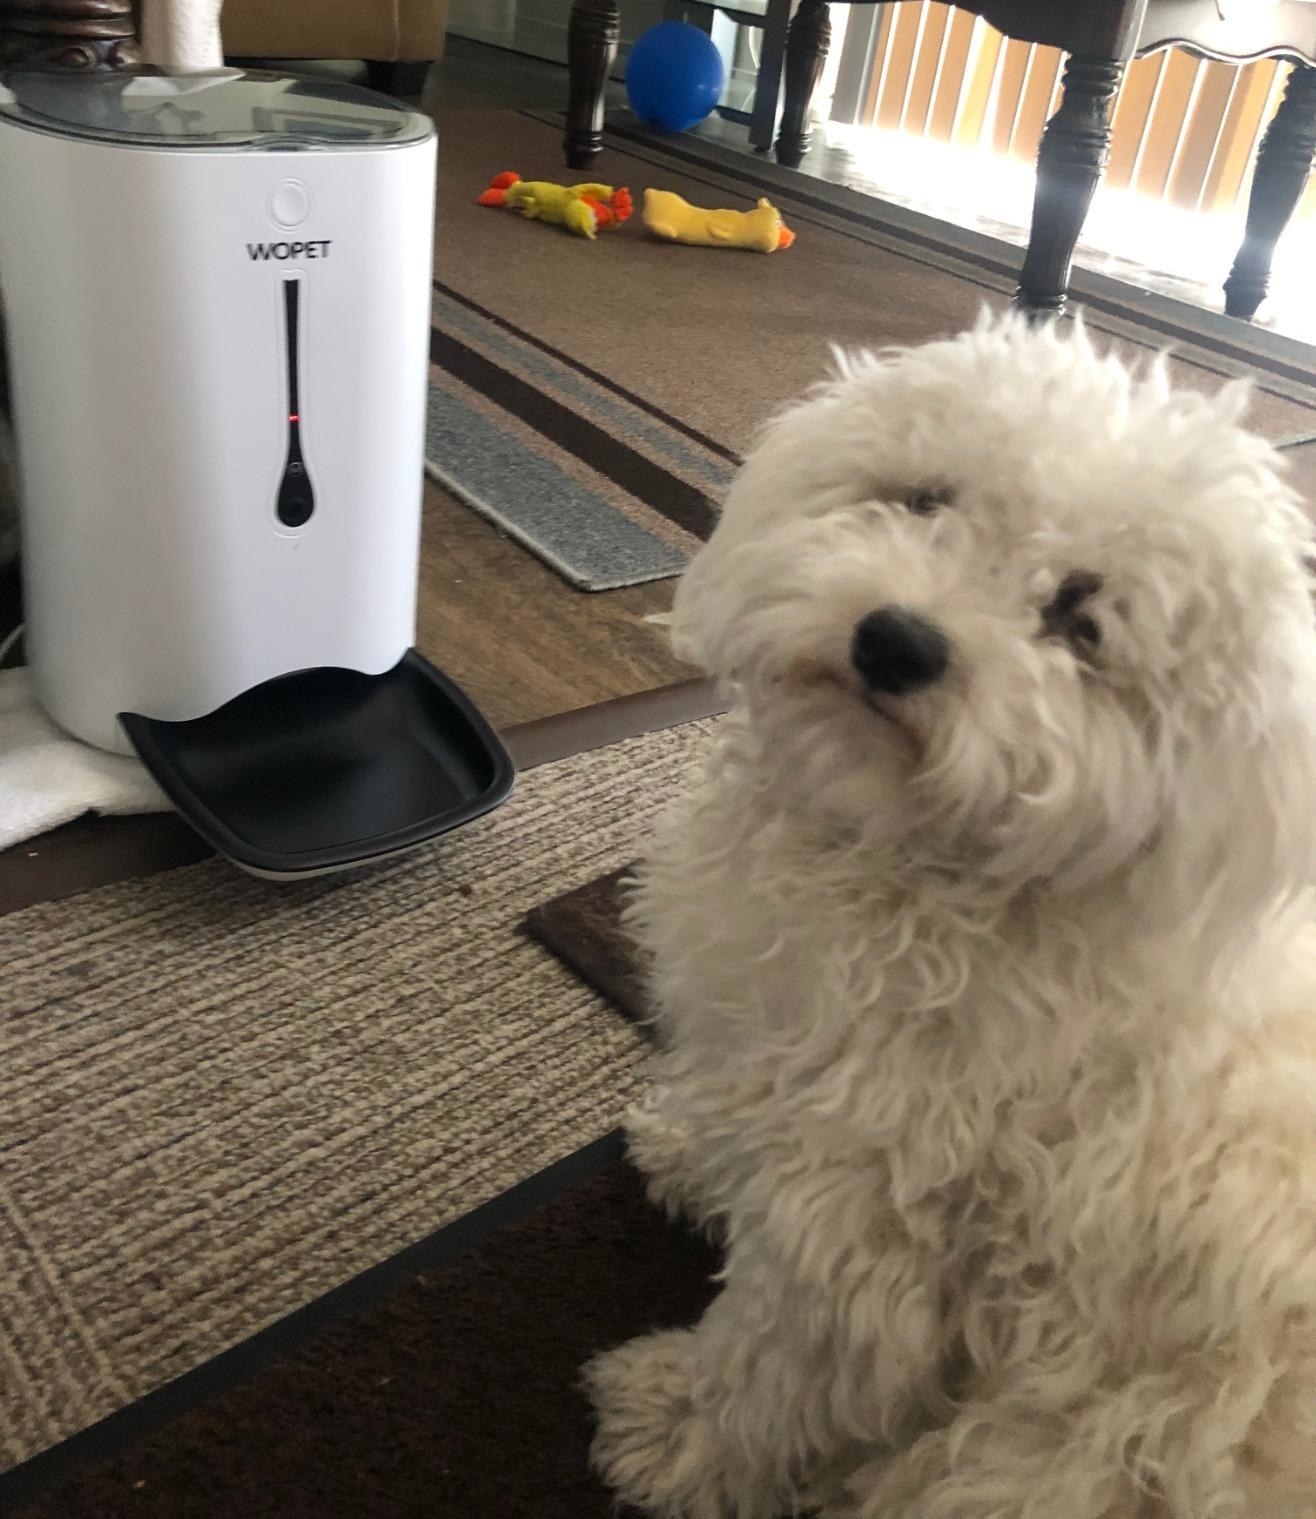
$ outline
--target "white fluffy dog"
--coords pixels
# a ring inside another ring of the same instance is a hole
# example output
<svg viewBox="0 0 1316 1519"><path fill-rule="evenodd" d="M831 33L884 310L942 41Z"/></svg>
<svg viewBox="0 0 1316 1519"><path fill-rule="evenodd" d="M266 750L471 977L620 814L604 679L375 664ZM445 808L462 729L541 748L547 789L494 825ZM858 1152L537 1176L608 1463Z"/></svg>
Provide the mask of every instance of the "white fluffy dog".
<svg viewBox="0 0 1316 1519"><path fill-rule="evenodd" d="M586 1373L600 1419L593 1458L622 1498L663 1517L758 1519L815 1508L835 1519L1302 1519L1316 1515L1316 942L1308 893L1316 860L1316 638L1308 580L1309 531L1270 446L1241 430L1239 388L1212 399L1172 391L1163 363L1140 375L1095 352L1085 334L996 322L922 349L846 361L840 378L770 425L733 488L722 522L678 589L676 644L737 692L707 775L663 826L643 871L632 919L653 960L660 1086L631 1124L632 1152L659 1201L717 1229L727 1247L721 1293L694 1329L652 1334L599 1356Z"/></svg>

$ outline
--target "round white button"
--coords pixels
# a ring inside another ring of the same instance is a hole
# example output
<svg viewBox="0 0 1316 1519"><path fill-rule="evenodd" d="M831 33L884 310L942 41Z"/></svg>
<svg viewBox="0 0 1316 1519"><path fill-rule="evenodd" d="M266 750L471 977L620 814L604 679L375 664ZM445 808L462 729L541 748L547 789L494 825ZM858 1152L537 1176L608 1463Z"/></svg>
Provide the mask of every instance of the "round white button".
<svg viewBox="0 0 1316 1519"><path fill-rule="evenodd" d="M290 179L282 182L274 189L269 198L269 210L272 217L278 224L286 228L296 227L306 220L311 210L311 198L308 190L300 181Z"/></svg>

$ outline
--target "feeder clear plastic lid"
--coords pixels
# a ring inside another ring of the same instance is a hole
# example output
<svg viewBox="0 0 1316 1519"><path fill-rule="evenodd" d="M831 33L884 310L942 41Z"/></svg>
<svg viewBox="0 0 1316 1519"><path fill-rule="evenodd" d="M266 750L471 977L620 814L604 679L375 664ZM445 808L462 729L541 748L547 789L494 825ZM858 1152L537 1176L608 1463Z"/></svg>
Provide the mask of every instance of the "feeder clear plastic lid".
<svg viewBox="0 0 1316 1519"><path fill-rule="evenodd" d="M37 132L126 146L199 150L312 151L398 147L423 141L433 134L433 121L403 104L343 81L297 77L256 70L224 69L208 73L177 75L6 71L0 78L0 119Z"/></svg>

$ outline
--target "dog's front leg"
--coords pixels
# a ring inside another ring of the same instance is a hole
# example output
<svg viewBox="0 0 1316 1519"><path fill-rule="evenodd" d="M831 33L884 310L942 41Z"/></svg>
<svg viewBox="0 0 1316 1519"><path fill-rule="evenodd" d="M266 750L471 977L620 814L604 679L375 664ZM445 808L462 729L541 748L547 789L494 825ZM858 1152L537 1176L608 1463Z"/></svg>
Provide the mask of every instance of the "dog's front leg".
<svg viewBox="0 0 1316 1519"><path fill-rule="evenodd" d="M879 1454L846 1477L846 1498L828 1508L829 1519L1060 1519L1188 1519L1226 1513L1250 1519L1316 1519L1309 1511L1238 1505L1240 1491L1219 1484L1223 1472L1214 1460L1200 1485L1188 1474L1183 1453L1160 1452L1162 1460L1139 1472L1138 1458L1148 1418L1133 1417L1137 1405L1122 1388L1110 1393L1095 1392L1085 1401L1061 1408L1024 1397L980 1399L963 1404L952 1422L927 1432L899 1451ZM1183 1502L1174 1500L1155 1481L1158 1464L1173 1474ZM1164 1398L1164 1379L1148 1378L1149 1398ZM1158 1413L1150 1401L1145 1413L1155 1420Z"/></svg>
<svg viewBox="0 0 1316 1519"><path fill-rule="evenodd" d="M717 1210L710 1206L701 1193L693 1160L693 1142L689 1128L680 1117L669 1086L660 1082L652 1087L643 1101L628 1112L625 1123L628 1158L644 1176L649 1200L674 1220L684 1218L714 1238L720 1235L720 1220Z"/></svg>
<svg viewBox="0 0 1316 1519"><path fill-rule="evenodd" d="M621 1498L665 1519L777 1519L820 1501L838 1470L854 1463L857 1453L889 1438L903 1425L936 1359L936 1327L929 1294L906 1287L899 1302L901 1348L892 1354L879 1331L891 1278L830 1299L821 1283L793 1280L783 1264L748 1263L734 1250L724 1289L695 1328L646 1335L594 1359L585 1376L599 1416L592 1461Z"/></svg>

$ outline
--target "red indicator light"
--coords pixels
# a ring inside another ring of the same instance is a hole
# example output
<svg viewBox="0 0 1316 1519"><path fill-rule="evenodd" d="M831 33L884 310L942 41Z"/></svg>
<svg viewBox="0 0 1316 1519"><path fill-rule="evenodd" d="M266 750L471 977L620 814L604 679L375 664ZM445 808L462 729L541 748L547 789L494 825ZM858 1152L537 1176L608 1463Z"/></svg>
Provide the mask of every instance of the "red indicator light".
<svg viewBox="0 0 1316 1519"><path fill-rule="evenodd" d="M291 413L289 416L289 423L295 423L299 422L300 418L298 413Z"/></svg>

